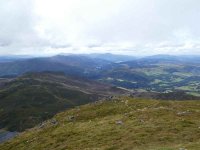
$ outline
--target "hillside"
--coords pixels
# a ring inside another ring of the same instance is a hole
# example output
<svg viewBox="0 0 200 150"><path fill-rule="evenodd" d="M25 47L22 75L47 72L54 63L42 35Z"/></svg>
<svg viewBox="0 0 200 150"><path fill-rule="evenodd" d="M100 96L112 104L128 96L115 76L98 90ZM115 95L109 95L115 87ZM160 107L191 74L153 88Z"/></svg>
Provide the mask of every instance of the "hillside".
<svg viewBox="0 0 200 150"><path fill-rule="evenodd" d="M127 94L127 91L113 87L109 85L100 83L82 78L66 76L62 73L44 72L39 73L28 73L14 79L10 79L6 81L2 79L2 83L0 85L0 128L5 128L10 131L22 131L26 129L34 126L42 121L47 119L51 117L57 113L68 108L71 108L78 105L84 104L98 100L98 99L115 95Z"/></svg>
<svg viewBox="0 0 200 150"><path fill-rule="evenodd" d="M46 149L51 150L81 149L86 150L92 150L96 149L101 150L121 149L126 150L173 150L195 150L200 149L200 119L199 121L200 113L199 109L200 107L200 101L162 101L139 99L134 99L123 97L107 101L100 101L96 103L89 104L72 109L58 114L53 118L43 123L32 129L26 131L12 140L0 145L0 150L25 150L29 149L34 150L42 150Z"/></svg>
<svg viewBox="0 0 200 150"><path fill-rule="evenodd" d="M98 54L97 52L96 54L95 53L91 54L85 55L91 58L100 59L109 61L114 62L120 62L129 61L137 59L137 57L126 55L120 55L108 53Z"/></svg>
<svg viewBox="0 0 200 150"><path fill-rule="evenodd" d="M69 75L74 75L87 76L89 71L90 74L97 72L98 72L98 68L100 68L105 65L107 65L111 62L104 60L91 58L84 56L74 55L66 56L56 55L58 56L48 57L34 58L22 60L18 60L10 62L0 62L0 76L11 75L20 75L27 72L32 72L51 71L58 71L67 73Z"/></svg>
<svg viewBox="0 0 200 150"><path fill-rule="evenodd" d="M98 80L108 83L127 88L132 89L139 92L145 92L143 91L152 92L166 93L170 92L183 91L189 94L196 96L200 96L200 62L200 57L191 57L187 56L183 57L173 56L162 56L153 56L131 61L123 62L113 65L108 69L102 71L101 76Z"/></svg>

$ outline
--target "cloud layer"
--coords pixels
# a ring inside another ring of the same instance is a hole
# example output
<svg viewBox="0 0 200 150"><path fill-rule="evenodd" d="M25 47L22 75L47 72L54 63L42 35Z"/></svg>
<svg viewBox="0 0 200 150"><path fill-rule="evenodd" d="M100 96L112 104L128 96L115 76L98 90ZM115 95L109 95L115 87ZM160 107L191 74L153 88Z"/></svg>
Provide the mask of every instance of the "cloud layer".
<svg viewBox="0 0 200 150"><path fill-rule="evenodd" d="M166 54L200 54L200 29L199 31L200 21L199 0L161 0L87 0L28 0L8 0L4 1L0 1L0 55L13 54L23 54L46 55L61 53L101 53L106 52L126 54L139 55Z"/></svg>

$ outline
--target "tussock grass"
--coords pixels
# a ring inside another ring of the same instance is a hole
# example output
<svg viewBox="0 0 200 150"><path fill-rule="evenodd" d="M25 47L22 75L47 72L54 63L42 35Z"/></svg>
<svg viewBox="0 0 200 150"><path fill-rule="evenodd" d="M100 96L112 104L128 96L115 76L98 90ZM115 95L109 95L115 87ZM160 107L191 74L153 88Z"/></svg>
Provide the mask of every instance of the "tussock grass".
<svg viewBox="0 0 200 150"><path fill-rule="evenodd" d="M123 97L109 101L102 101L85 105L57 114L53 119L57 121L57 125L53 125L50 120L43 123L44 125L42 128L38 126L22 133L17 137L12 140L0 145L0 150L64 150L68 149L79 150L113 150L117 149L128 150L178 150L181 148L189 150L196 150L200 149L200 101L161 101L155 100L135 99L124 97Z"/></svg>

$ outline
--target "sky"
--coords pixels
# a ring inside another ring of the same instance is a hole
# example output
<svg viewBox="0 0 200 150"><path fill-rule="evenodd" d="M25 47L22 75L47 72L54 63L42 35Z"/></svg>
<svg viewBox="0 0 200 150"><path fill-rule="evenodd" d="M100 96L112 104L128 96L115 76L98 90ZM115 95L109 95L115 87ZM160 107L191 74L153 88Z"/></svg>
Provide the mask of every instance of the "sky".
<svg viewBox="0 0 200 150"><path fill-rule="evenodd" d="M200 55L200 8L200 0L0 0L0 55L53 55L61 53L111 53L140 56L147 55L165 54L176 55Z"/></svg>

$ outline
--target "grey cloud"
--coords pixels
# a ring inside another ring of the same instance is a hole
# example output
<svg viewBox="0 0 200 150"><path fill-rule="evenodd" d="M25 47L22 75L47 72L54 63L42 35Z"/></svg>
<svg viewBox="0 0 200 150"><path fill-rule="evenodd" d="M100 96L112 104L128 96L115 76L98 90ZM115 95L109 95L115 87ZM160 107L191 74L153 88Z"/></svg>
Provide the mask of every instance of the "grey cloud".
<svg viewBox="0 0 200 150"><path fill-rule="evenodd" d="M86 46L89 48L93 48L100 47L104 46L101 44L90 44Z"/></svg>
<svg viewBox="0 0 200 150"><path fill-rule="evenodd" d="M177 47L181 47L185 44L180 44L173 43L169 44L159 44L158 47L161 48L172 47L176 48Z"/></svg>
<svg viewBox="0 0 200 150"><path fill-rule="evenodd" d="M62 45L54 44L50 46L52 47L51 48L59 49L60 48L69 48L73 46L69 44L67 45Z"/></svg>
<svg viewBox="0 0 200 150"><path fill-rule="evenodd" d="M39 53L57 53L64 52L68 53L75 52L103 52L126 53L142 55L143 54L148 55L160 53L180 54L185 53L200 54L200 32L199 28L200 24L200 13L199 8L200 4L200 0L112 0L92 0L78 1L54 0L50 1L46 0L0 0L0 54L26 53L30 54Z"/></svg>
<svg viewBox="0 0 200 150"><path fill-rule="evenodd" d="M19 53L24 52L24 48L26 48L27 46L27 53L31 53L29 52L28 51L28 47L39 47L43 46L48 44L48 41L41 39L35 29L37 22L38 19L33 10L34 3L33 0L7 0L3 1L0 1L0 44L1 48L0 50L0 54L12 54L17 52L18 51Z"/></svg>
<svg viewBox="0 0 200 150"><path fill-rule="evenodd" d="M5 47L10 45L11 43L11 42L4 39L0 39L0 47Z"/></svg>
<svg viewBox="0 0 200 150"><path fill-rule="evenodd" d="M21 40L26 37L27 38L32 38L33 34L34 34L33 27L33 17L31 13L31 1L21 0L8 0L6 1L0 1L0 27L1 25L0 32L0 38L11 42L17 42Z"/></svg>

